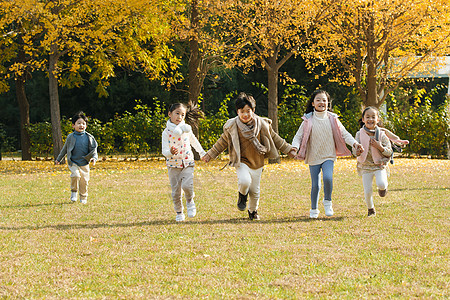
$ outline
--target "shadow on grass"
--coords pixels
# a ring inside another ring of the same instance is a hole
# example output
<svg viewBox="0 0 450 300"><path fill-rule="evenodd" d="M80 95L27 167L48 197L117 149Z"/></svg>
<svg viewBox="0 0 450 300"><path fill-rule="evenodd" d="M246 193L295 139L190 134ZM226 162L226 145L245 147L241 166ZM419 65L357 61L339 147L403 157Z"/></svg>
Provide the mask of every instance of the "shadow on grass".
<svg viewBox="0 0 450 300"><path fill-rule="evenodd" d="M0 206L0 210L2 208L27 208L36 207L51 206L56 205L60 206L65 205L72 205L73 203L74 202L69 202L65 201L67 202L49 203L31 204L10 205Z"/></svg>
<svg viewBox="0 0 450 300"><path fill-rule="evenodd" d="M304 223L323 221L329 222L332 221L343 221L345 217L337 217L312 219L305 217L285 217L287 218L252 221L246 218L240 218L216 220L189 221L181 222L177 222L173 220L167 220L163 219L159 220L130 223L125 223L107 224L103 223L95 224L61 224L38 226L22 226L14 227L0 226L0 230L20 231L21 230L39 230L46 229L63 230L86 229L109 228L123 228L134 227L157 226L177 225L185 226L203 224L264 224L287 223L306 222Z"/></svg>
<svg viewBox="0 0 450 300"><path fill-rule="evenodd" d="M450 190L450 188L442 187L418 187L414 188L405 188L389 189L387 190L392 192L399 191L412 191L419 190L417 191L433 190L437 190L446 191Z"/></svg>

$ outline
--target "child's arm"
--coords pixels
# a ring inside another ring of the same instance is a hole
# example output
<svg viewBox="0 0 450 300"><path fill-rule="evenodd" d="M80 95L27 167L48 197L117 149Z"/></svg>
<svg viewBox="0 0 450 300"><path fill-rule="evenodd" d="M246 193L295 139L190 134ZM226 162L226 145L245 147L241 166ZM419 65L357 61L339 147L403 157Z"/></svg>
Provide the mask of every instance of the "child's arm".
<svg viewBox="0 0 450 300"><path fill-rule="evenodd" d="M300 149L300 147L303 135L303 128L304 122L302 122L293 139L291 145L292 143L292 147L298 149L296 150Z"/></svg>
<svg viewBox="0 0 450 300"><path fill-rule="evenodd" d="M374 147L380 151L382 155L386 157L390 157L392 155L393 151L388 137L384 135L382 135L382 137L381 141L377 141L373 138L370 139L370 145Z"/></svg>
<svg viewBox="0 0 450 300"><path fill-rule="evenodd" d="M92 156L89 160L89 162L92 162L94 166L95 164L98 159L98 153L97 151L98 147L98 143L94 137L90 134L89 135L92 140L90 140L90 144L92 151Z"/></svg>
<svg viewBox="0 0 450 300"><path fill-rule="evenodd" d="M164 130L162 134L162 153L166 158L170 158L172 156L172 152L169 146L169 138L168 134L166 130Z"/></svg>
<svg viewBox="0 0 450 300"><path fill-rule="evenodd" d="M59 165L61 161L65 156L67 153L67 147L68 141L70 134L66 139L66 140L63 147L60 152L59 154L55 160L55 164Z"/></svg>
<svg viewBox="0 0 450 300"><path fill-rule="evenodd" d="M195 136L192 131L191 131L189 135L190 141L191 146L199 153L200 157L206 156L205 155L206 153L202 147L198 140Z"/></svg>
<svg viewBox="0 0 450 300"><path fill-rule="evenodd" d="M360 132L359 130L356 134L355 139L357 143L355 147L352 147L352 151L353 155L358 156L360 156L364 150L361 144L360 143ZM360 145L360 147L356 146L359 145Z"/></svg>
<svg viewBox="0 0 450 300"><path fill-rule="evenodd" d="M229 144L228 137L225 133L222 133L221 137L219 139L205 155L202 159L203 161L207 162L211 160L211 159L215 159L218 155L227 149Z"/></svg>
<svg viewBox="0 0 450 300"><path fill-rule="evenodd" d="M356 148L359 153L362 153L364 150L361 144L354 139L353 137L346 129L342 124L338 118L337 121L337 122L343 138L345 142L353 148Z"/></svg>
<svg viewBox="0 0 450 300"><path fill-rule="evenodd" d="M277 149L281 151L282 153L287 154L291 154L291 152L293 149L297 149L288 143L282 138L273 130L272 126L270 126L270 131L271 137Z"/></svg>
<svg viewBox="0 0 450 300"><path fill-rule="evenodd" d="M407 140L403 140L399 137L389 130L385 128L380 128L386 135L389 139L390 140L397 145L402 146L409 144L409 141Z"/></svg>

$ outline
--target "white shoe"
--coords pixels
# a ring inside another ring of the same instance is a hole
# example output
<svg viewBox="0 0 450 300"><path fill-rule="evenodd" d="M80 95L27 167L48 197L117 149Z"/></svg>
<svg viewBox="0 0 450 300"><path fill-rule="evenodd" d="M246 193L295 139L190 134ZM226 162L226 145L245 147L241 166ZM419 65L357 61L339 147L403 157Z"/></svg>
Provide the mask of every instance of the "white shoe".
<svg viewBox="0 0 450 300"><path fill-rule="evenodd" d="M77 200L77 192L71 192L71 196L70 199L72 202L76 202Z"/></svg>
<svg viewBox="0 0 450 300"><path fill-rule="evenodd" d="M191 217L195 217L196 213L196 207L194 201L195 200L191 200L191 201L186 203L187 213L188 217L193 218Z"/></svg>
<svg viewBox="0 0 450 300"><path fill-rule="evenodd" d="M310 218L313 218L314 219L318 218L320 211L317 209L311 209L310 212Z"/></svg>
<svg viewBox="0 0 450 300"><path fill-rule="evenodd" d="M185 220L185 216L184 213L177 213L176 217L176 221L179 222L181 222Z"/></svg>
<svg viewBox="0 0 450 300"><path fill-rule="evenodd" d="M324 200L323 201L325 211L325 215L328 216L333 216L334 212L332 206L332 201Z"/></svg>
<svg viewBox="0 0 450 300"><path fill-rule="evenodd" d="M83 204L87 204L87 199L80 199L80 202Z"/></svg>

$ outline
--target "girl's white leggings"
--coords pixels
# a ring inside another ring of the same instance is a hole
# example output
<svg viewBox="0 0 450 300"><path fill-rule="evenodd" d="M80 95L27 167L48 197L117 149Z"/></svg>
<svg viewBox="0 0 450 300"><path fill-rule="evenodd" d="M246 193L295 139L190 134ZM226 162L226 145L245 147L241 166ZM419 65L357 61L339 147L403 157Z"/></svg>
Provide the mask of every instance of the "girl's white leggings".
<svg viewBox="0 0 450 300"><path fill-rule="evenodd" d="M365 199L367 206L368 209L374 208L373 199L373 188L372 190L373 177L375 177L377 188L381 190L387 189L388 185L386 168L382 170L378 170L373 172L363 174L362 176L363 184Z"/></svg>

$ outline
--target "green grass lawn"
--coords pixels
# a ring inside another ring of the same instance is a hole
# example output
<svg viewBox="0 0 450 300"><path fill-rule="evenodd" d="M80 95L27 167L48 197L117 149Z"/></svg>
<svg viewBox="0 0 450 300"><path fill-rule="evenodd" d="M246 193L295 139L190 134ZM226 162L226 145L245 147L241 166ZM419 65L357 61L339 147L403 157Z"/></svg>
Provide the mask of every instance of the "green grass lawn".
<svg viewBox="0 0 450 300"><path fill-rule="evenodd" d="M335 164L333 197L335 216L325 218L322 204L319 220L309 220L310 182L308 167L301 162L285 159L281 164L265 166L261 182L260 221L249 221L246 212L237 211L237 184L235 171L231 167L220 170L226 161L215 161L209 164L198 162L195 172L197 217L176 224L166 167L164 161L100 162L92 168L88 204L70 203L68 166L55 166L50 162L0 161L0 298L79 298L134 299L157 298L260 298L264 299L285 298L425 298L446 299L450 298L449 241L450 160L396 159L390 171L388 196L384 198L373 196L377 215L369 218L363 197L362 183L356 172L354 159L341 159Z"/></svg>

